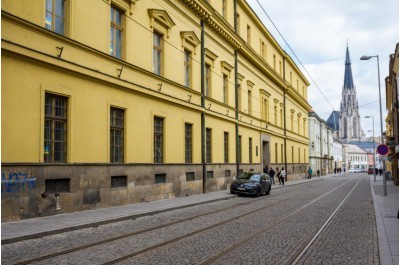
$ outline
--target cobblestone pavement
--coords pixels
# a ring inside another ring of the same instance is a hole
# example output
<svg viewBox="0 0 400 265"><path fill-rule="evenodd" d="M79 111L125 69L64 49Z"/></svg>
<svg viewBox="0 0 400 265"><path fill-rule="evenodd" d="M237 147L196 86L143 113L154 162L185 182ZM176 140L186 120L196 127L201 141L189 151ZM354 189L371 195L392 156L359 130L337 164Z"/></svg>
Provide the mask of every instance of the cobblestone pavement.
<svg viewBox="0 0 400 265"><path fill-rule="evenodd" d="M228 200L172 211L120 222L15 243L2 246L2 264L14 264L21 261L78 246L92 243L131 232L136 232L172 222L183 221L164 227L130 236L125 238L42 261L33 264L102 264L124 255L143 250L149 247L192 233L190 237L181 239L123 261L118 264L198 264L234 245L244 238L251 236L249 241L214 262L216 264L288 264L293 254L297 253L321 226L355 185L358 178L342 176L291 187L273 190L270 196L264 196L258 199L249 197L239 197ZM369 181L365 176L327 228L315 242L300 262L304 264L379 264L376 233ZM324 197L305 208L301 208L323 195ZM284 222L271 225L284 217L288 217ZM326 193L339 185L343 185L327 195ZM296 214L289 216L290 212L298 210ZM200 217L195 216L206 213L211 213Z"/></svg>

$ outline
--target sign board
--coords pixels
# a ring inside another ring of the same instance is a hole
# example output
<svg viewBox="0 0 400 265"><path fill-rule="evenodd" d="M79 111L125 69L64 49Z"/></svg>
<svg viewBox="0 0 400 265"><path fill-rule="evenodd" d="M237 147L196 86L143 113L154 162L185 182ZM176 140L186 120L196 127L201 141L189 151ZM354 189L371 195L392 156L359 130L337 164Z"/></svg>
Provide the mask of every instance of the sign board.
<svg viewBox="0 0 400 265"><path fill-rule="evenodd" d="M388 146L384 144L380 144L377 148L377 153L381 155L387 155L389 151L389 147Z"/></svg>
<svg viewBox="0 0 400 265"><path fill-rule="evenodd" d="M381 161L387 161L388 159L388 157L386 156L380 156L379 159Z"/></svg>

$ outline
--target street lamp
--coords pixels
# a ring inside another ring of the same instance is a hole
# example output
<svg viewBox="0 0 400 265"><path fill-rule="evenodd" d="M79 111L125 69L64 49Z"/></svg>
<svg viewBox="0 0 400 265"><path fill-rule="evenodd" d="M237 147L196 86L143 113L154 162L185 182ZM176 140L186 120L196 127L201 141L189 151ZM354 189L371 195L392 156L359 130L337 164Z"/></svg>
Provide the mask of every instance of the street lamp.
<svg viewBox="0 0 400 265"><path fill-rule="evenodd" d="M377 59L378 77L379 96L380 115L381 136L381 144L384 144L383 135L383 127L382 110L381 91L380 83L380 79L379 60L379 55L371 56L367 56L365 55L361 57L360 60L368 60L374 57L378 58ZM385 162L383 162L383 169L384 173L383 176L383 180L384 196L387 196L387 191L385 173Z"/></svg>
<svg viewBox="0 0 400 265"><path fill-rule="evenodd" d="M373 170L374 178L374 182L376 182L376 172L375 159L376 161L375 157L375 153L376 153L375 149L375 145L374 130L374 116L365 116L365 118L372 118L372 122L373 128L372 130L373 134L373 165L374 169Z"/></svg>

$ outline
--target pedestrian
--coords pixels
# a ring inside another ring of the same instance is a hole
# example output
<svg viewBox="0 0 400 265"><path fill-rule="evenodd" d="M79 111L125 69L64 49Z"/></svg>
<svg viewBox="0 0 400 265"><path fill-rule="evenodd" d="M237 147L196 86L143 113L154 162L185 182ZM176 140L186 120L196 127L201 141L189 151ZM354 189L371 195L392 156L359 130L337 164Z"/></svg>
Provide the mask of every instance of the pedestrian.
<svg viewBox="0 0 400 265"><path fill-rule="evenodd" d="M336 176L337 171L336 167L335 169L334 167L334 173Z"/></svg>
<svg viewBox="0 0 400 265"><path fill-rule="evenodd" d="M383 170L381 167L379 170L379 175L382 176Z"/></svg>
<svg viewBox="0 0 400 265"><path fill-rule="evenodd" d="M283 166L280 172L280 177L283 187L284 185L286 174L284 167Z"/></svg>
<svg viewBox="0 0 400 265"><path fill-rule="evenodd" d="M308 179L311 179L312 175L312 171L313 172L311 168L312 167L309 167L308 172Z"/></svg>
<svg viewBox="0 0 400 265"><path fill-rule="evenodd" d="M263 170L263 173L268 174L268 169L267 165L266 165Z"/></svg>
<svg viewBox="0 0 400 265"><path fill-rule="evenodd" d="M320 175L320 170L318 168L317 173L318 178Z"/></svg>
<svg viewBox="0 0 400 265"><path fill-rule="evenodd" d="M279 168L278 170L278 166L276 169L277 175L276 176L280 186L281 183L280 174Z"/></svg>
<svg viewBox="0 0 400 265"><path fill-rule="evenodd" d="M269 171L269 175L271 180L271 184L274 184L275 186L274 175L275 177L275 172L272 167L271 167Z"/></svg>

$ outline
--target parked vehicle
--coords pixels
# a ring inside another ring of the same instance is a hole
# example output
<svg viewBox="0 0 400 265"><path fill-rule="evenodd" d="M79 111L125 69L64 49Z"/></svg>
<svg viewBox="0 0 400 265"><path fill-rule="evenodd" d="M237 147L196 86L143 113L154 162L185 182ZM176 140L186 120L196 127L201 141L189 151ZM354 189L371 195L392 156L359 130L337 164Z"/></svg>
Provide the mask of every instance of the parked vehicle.
<svg viewBox="0 0 400 265"><path fill-rule="evenodd" d="M233 194L244 195L244 194L257 196L257 197L263 194L269 195L271 190L271 184L269 175L264 173L244 172L238 177L233 181L230 187L230 192Z"/></svg>

